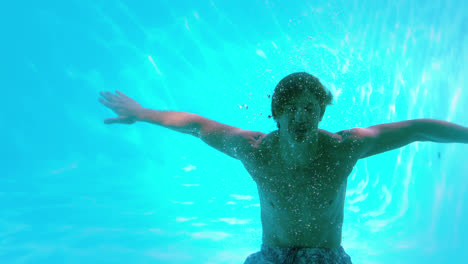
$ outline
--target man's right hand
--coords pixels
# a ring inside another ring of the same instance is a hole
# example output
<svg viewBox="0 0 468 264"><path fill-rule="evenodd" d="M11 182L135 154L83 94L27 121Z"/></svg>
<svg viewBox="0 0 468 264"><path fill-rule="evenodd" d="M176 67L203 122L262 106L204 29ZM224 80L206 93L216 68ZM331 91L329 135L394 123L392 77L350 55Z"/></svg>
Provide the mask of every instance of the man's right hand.
<svg viewBox="0 0 468 264"><path fill-rule="evenodd" d="M120 123L125 124L131 124L135 123L138 119L138 115L143 109L141 105L137 102L124 94L117 90L115 91L118 95L107 92L100 92L100 95L104 98L99 98L99 101L119 116L115 118L108 118L104 120L105 125L106 124Z"/></svg>

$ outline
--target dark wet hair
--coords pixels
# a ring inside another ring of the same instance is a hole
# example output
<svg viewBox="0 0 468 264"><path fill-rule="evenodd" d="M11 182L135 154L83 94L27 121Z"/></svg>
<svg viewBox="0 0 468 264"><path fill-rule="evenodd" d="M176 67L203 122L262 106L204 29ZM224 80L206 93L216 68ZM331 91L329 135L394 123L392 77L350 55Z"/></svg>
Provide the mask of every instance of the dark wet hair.
<svg viewBox="0 0 468 264"><path fill-rule="evenodd" d="M333 94L328 89L323 86L317 77L305 72L296 72L298 73L293 73L283 78L276 87L272 99L272 115L275 121L284 112L284 108L286 104L296 97L301 96L304 91L309 90L315 95L321 106L321 113L320 117L323 117L327 105L331 105L333 100Z"/></svg>

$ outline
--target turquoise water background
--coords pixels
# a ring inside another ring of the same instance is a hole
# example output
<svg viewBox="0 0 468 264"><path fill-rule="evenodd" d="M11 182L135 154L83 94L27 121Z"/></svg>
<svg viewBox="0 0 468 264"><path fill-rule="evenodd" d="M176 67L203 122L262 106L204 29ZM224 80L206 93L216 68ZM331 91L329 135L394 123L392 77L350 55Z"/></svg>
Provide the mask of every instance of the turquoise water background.
<svg viewBox="0 0 468 264"><path fill-rule="evenodd" d="M106 126L102 121L115 115L98 102L99 91L121 91L151 109L193 112L226 124L269 133L277 127L269 117L272 91L280 79L293 72L306 71L319 77L335 96L335 104L328 108L320 127L333 132L345 129L418 118L433 118L468 126L468 92L466 86L468 51L468 8L466 1L259 1L255 0L145 1L12 1L3 3L0 11L1 59L0 70L2 135L0 193L0 264L71 263L166 263L195 264L242 263L248 255L259 250L261 243L260 209L256 186L240 162L214 150L197 138L145 123ZM468 145L420 142L358 162L348 180L342 245L355 263L375 264L398 263L462 263L468 256L468 202Z"/></svg>

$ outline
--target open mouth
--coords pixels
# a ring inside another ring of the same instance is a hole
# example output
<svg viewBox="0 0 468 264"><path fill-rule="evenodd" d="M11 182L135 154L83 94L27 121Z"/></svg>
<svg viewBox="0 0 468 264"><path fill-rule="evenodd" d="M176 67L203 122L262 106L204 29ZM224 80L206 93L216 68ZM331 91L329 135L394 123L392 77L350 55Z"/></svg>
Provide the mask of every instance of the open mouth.
<svg viewBox="0 0 468 264"><path fill-rule="evenodd" d="M295 126L295 130L305 130L303 131L307 130L307 125L305 124L299 124Z"/></svg>
<svg viewBox="0 0 468 264"><path fill-rule="evenodd" d="M295 128L294 131L298 133L303 133L307 132L307 128L303 127L297 127L299 128Z"/></svg>

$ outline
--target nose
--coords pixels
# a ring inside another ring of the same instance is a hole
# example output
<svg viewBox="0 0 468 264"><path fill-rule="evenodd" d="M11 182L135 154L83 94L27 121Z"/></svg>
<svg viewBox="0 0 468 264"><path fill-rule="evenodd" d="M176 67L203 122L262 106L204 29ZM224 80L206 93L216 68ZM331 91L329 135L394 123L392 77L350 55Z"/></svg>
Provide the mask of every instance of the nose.
<svg viewBox="0 0 468 264"><path fill-rule="evenodd" d="M292 120L296 127L297 126L306 126L311 124L315 122L318 118L318 114L314 112L304 112L300 111L294 114L293 120Z"/></svg>
<svg viewBox="0 0 468 264"><path fill-rule="evenodd" d="M303 111L297 111L294 116L296 123L304 123L313 118L314 114L315 113Z"/></svg>

